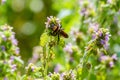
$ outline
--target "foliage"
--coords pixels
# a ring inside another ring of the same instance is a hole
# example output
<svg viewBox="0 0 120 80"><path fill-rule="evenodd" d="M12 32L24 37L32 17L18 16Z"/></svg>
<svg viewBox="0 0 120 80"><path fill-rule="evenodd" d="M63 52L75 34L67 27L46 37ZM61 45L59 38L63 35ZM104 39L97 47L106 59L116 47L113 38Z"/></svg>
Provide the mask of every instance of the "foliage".
<svg viewBox="0 0 120 80"><path fill-rule="evenodd" d="M1 71L0 78L2 80L58 80L119 80L120 76L120 61L119 63L120 55L120 41L119 43L120 37L119 25L120 23L120 0L56 0L25 0L27 1L21 0L10 0L5 1L3 0L0 6L0 34L0 73ZM27 54L23 54L25 50L25 46L29 44L35 47L33 49L33 53L32 50L27 51L31 53L32 57L31 58L24 56ZM28 38L21 47L21 41L25 35L29 36L35 39L34 35L35 36L41 34L40 38L38 37L41 40L32 40ZM21 54L19 54L20 50L18 46L18 42L15 37L15 32L12 31L15 29L17 34L16 36L19 40L21 50ZM41 30L40 34L36 31L40 29L37 27L39 24L42 26L40 30ZM15 26L19 26L19 28L14 27L14 28L6 24L5 23ZM21 17L25 15L22 19L15 14L19 13ZM15 20L14 20L9 16L14 14ZM36 6L38 2L42 5ZM28 22L23 19L32 20ZM54 15L55 16L45 17L50 15ZM21 3L17 5L13 3ZM29 5L29 9L25 9L28 7ZM36 47L34 44L38 44ZM29 59L28 62L25 60ZM43 23L38 23L41 21ZM19 34L19 29L21 31ZM19 36L24 34L24 36ZM26 1L27 7L25 4ZM22 55L23 61L21 58ZM9 14L8 11L6 11L9 10Z"/></svg>

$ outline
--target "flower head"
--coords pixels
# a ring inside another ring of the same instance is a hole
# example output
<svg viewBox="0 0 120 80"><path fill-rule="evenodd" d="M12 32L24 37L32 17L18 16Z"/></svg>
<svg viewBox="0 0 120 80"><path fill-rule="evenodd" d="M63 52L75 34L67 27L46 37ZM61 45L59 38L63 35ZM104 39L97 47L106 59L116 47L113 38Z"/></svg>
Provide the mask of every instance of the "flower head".
<svg viewBox="0 0 120 80"><path fill-rule="evenodd" d="M81 15L83 16L88 14L87 9L88 8L82 8L80 12Z"/></svg>
<svg viewBox="0 0 120 80"><path fill-rule="evenodd" d="M26 73L29 75L35 75L36 76L37 73L38 75L37 76L41 77L39 76L41 76L41 71L42 71L44 70L40 67L38 67L31 63L29 63L29 64L26 68Z"/></svg>
<svg viewBox="0 0 120 80"><path fill-rule="evenodd" d="M113 56L103 55L101 55L100 58L101 63L106 64L104 65L109 65L110 68L114 67L115 62L114 64L114 62L118 59L117 58L116 54L111 55Z"/></svg>
<svg viewBox="0 0 120 80"><path fill-rule="evenodd" d="M62 76L63 80L76 80L75 77L75 75L73 71L71 69L70 71L62 74Z"/></svg>
<svg viewBox="0 0 120 80"><path fill-rule="evenodd" d="M6 77L8 75L6 74L11 74L12 71L12 73L15 72L17 69L17 67L20 67L22 63L22 61L19 57L19 47L17 45L17 40L15 38L15 33L11 30L14 29L10 26L6 24L5 25L1 25L0 28L0 47L1 55L5 55L5 57L1 59L3 59L3 61L4 62L0 63L4 65L2 67L4 68L4 72L1 72L1 75L5 75L2 77ZM7 68L6 70L6 66L8 66ZM17 53L17 57L16 55Z"/></svg>
<svg viewBox="0 0 120 80"><path fill-rule="evenodd" d="M11 49L10 47L14 47L12 46L17 47L18 42L15 38L15 34L12 30L13 28L12 27L7 25L7 24L4 25L0 26L0 32L1 44L2 42L3 44L1 47L3 50L7 50L6 49L5 49L7 45L7 48L8 48L7 51L8 49ZM8 46L9 45L3 43L6 43L8 43L8 41L11 46L9 46L9 48L8 47Z"/></svg>
<svg viewBox="0 0 120 80"><path fill-rule="evenodd" d="M106 50L108 47L108 43L110 35L111 36L109 32L108 33L108 29L105 29L101 28L99 29L96 31L95 31L93 35L94 35L94 39L93 39L96 43L97 46L101 48L102 47L104 47Z"/></svg>
<svg viewBox="0 0 120 80"><path fill-rule="evenodd" d="M53 24L59 26L60 26L60 22L61 22L58 18L51 16L49 17L47 17L47 22L45 22L46 26L46 28L51 28L49 27L53 26Z"/></svg>
<svg viewBox="0 0 120 80"><path fill-rule="evenodd" d="M60 74L55 72L54 73L50 73L49 75L51 78L51 80L60 80Z"/></svg>

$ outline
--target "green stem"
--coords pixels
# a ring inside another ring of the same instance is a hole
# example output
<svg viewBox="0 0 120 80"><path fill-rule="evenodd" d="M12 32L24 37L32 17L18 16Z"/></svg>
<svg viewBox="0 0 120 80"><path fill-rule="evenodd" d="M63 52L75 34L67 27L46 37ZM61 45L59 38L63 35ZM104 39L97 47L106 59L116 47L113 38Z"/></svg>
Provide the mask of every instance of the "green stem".
<svg viewBox="0 0 120 80"><path fill-rule="evenodd" d="M81 79L83 80L89 73L89 71L87 69L86 64L88 60L89 56L90 55L88 51L85 51L84 55L81 62L82 64L82 70ZM90 49L89 51L91 51Z"/></svg>
<svg viewBox="0 0 120 80"><path fill-rule="evenodd" d="M81 23L79 30L79 31L83 30L84 26L83 28L84 23L85 15L83 15L80 21Z"/></svg>
<svg viewBox="0 0 120 80"><path fill-rule="evenodd" d="M44 80L47 80L48 67L49 59L50 55L49 57L50 51L50 49L47 44L44 48L43 46L43 51L44 63L43 61L44 73L43 74Z"/></svg>
<svg viewBox="0 0 120 80"><path fill-rule="evenodd" d="M47 65L48 67L47 62L47 46L46 46L44 47L43 48L43 54L44 60L43 64L44 70L43 77L44 75L44 80L46 80L47 76L47 67L48 69Z"/></svg>

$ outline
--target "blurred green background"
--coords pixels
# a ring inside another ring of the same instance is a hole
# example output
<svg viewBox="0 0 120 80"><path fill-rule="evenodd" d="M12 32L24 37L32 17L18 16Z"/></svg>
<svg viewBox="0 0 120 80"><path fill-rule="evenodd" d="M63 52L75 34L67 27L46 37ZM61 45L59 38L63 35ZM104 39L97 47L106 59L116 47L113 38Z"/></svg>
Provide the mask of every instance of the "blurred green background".
<svg viewBox="0 0 120 80"><path fill-rule="evenodd" d="M6 2L1 2L0 9L0 25L5 24L7 24L13 27L14 27L13 30L16 34L16 37L19 43L18 42L20 49L20 53L22 57L22 58L26 63L31 56L32 58L32 55L33 47L39 45L39 42L40 36L43 32L45 28L45 23L47 19L47 16L56 16L60 18L63 22L63 29L64 27L65 31L69 31L71 26L78 25L74 23L77 21L79 22L79 16L78 18L79 13L78 9L79 9L78 5L79 5L77 0L6 0L8 1L2 0ZM73 17L74 15L74 19Z"/></svg>
<svg viewBox="0 0 120 80"><path fill-rule="evenodd" d="M62 22L62 26L65 32L68 33L69 37L68 39L65 39L66 43L65 45L71 43L72 43L73 50L75 50L73 54L67 54L61 46L58 46L54 48L55 57L53 61L52 59L50 66L49 64L49 68L50 72L52 72L55 66L60 64L63 68L63 72L64 71L75 68L79 63L79 60L82 59L85 50L85 46L87 46L89 41L91 41L92 37L92 32L91 30L91 34L89 29L93 27L96 28L97 25L99 25L99 28L108 28L111 35L109 43L110 44L108 52L110 56L115 53L116 55L117 53L118 61L114 64L116 65L114 69L109 68L105 66L106 71L99 71L99 69L98 68L98 72L103 73L102 76L107 76L105 75L103 74L108 74L108 80L118 80L120 75L120 64L119 66L120 60L120 10L120 0L0 0L0 25L7 24L13 27L13 31L16 33L16 37L18 41L18 45L20 48L20 54L25 63L25 66L29 61L32 56L33 55L33 59L35 54L31 54L34 53L34 47L38 46L39 44L41 34L44 32L45 26L45 22L47 21L47 17L52 16L58 17L61 21ZM92 59L91 57L91 63L93 58L96 58L93 61L93 65L95 65L99 64L96 55L94 55ZM101 78L101 74L96 74L96 71L93 70L91 73L94 77L97 75ZM36 59L38 60L38 64L40 64L40 59ZM74 59L71 58L71 62L69 57L73 57ZM75 32L73 36L71 32ZM37 54L37 57L40 57L40 55ZM40 50L39 46L37 50ZM112 69L112 72L108 72L111 71Z"/></svg>

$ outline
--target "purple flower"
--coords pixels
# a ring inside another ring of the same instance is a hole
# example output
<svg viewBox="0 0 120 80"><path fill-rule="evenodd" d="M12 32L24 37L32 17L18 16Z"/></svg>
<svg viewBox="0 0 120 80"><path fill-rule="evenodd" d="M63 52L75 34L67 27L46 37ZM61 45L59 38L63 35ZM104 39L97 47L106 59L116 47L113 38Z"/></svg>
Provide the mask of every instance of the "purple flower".
<svg viewBox="0 0 120 80"><path fill-rule="evenodd" d="M4 80L8 80L8 78L6 77L4 77Z"/></svg>
<svg viewBox="0 0 120 80"><path fill-rule="evenodd" d="M10 56L10 62L11 64L14 60L14 56Z"/></svg>
<svg viewBox="0 0 120 80"><path fill-rule="evenodd" d="M9 70L7 69L6 68L4 72L9 72L7 73L12 72L10 74L14 72L17 68L17 64L18 65L22 64L22 60L20 58L19 60L21 63L14 61L15 55L16 54L19 54L19 48L17 46L17 40L15 38L15 34L12 30L12 26L11 28L10 26L6 24L1 26L0 27L0 36L1 42L0 49L1 51L5 51L5 55L8 55L3 59L2 63L4 64L3 67L4 68L5 67L9 68ZM18 55L15 57L19 58L19 56ZM6 80L8 79L4 78L2 79ZM6 73L5 76L3 77L6 77Z"/></svg>
<svg viewBox="0 0 120 80"><path fill-rule="evenodd" d="M63 80L63 76L65 75L65 72L64 72L60 74L60 80Z"/></svg>
<svg viewBox="0 0 120 80"><path fill-rule="evenodd" d="M3 41L6 41L7 39L5 35L1 32L0 33L1 38L2 36Z"/></svg>
<svg viewBox="0 0 120 80"><path fill-rule="evenodd" d="M15 52L17 55L18 55L20 51L19 47L16 47Z"/></svg>
<svg viewBox="0 0 120 80"><path fill-rule="evenodd" d="M114 67L114 59L118 60L117 59L116 54L114 54L114 55L110 57L110 56L103 55L100 57L100 61L105 64L108 65L109 65L110 68Z"/></svg>
<svg viewBox="0 0 120 80"><path fill-rule="evenodd" d="M17 68L16 69L16 64L12 64L14 65L11 65L12 72L14 72Z"/></svg>
<svg viewBox="0 0 120 80"><path fill-rule="evenodd" d="M81 15L83 16L87 14L86 10L87 12L86 8L82 8L82 10L80 12Z"/></svg>
<svg viewBox="0 0 120 80"><path fill-rule="evenodd" d="M107 42L109 39L110 34L109 36L108 32L105 36L105 41Z"/></svg>
<svg viewBox="0 0 120 80"><path fill-rule="evenodd" d="M49 17L47 17L47 22L45 22L46 26L46 28L49 28L51 24L51 23L55 22L57 26L58 24L60 27L60 20L58 18L51 16Z"/></svg>
<svg viewBox="0 0 120 80"><path fill-rule="evenodd" d="M1 2L3 5L6 1L7 0L2 0Z"/></svg>
<svg viewBox="0 0 120 80"><path fill-rule="evenodd" d="M109 64L111 68L114 67L114 62L112 61L110 61Z"/></svg>
<svg viewBox="0 0 120 80"><path fill-rule="evenodd" d="M62 74L61 77L62 80L75 80L75 75L71 69L70 71Z"/></svg>
<svg viewBox="0 0 120 80"><path fill-rule="evenodd" d="M54 72L58 73L60 71L61 67L61 65L59 64L57 64L54 69Z"/></svg>
<svg viewBox="0 0 120 80"><path fill-rule="evenodd" d="M100 42L104 47L106 49L108 49L108 45L109 37L110 36L109 33L106 33L106 34L103 40L102 38Z"/></svg>
<svg viewBox="0 0 120 80"><path fill-rule="evenodd" d="M93 40L97 42L96 44L100 44L98 46L99 48L105 47L103 48L108 49L108 45L110 45L108 43L110 35L108 31L108 29L100 28L101 29L97 29L99 30L93 33L95 34L91 34L93 35ZM102 46L103 47L101 47L101 46Z"/></svg>
<svg viewBox="0 0 120 80"><path fill-rule="evenodd" d="M96 33L98 31L99 25L98 23L90 23L89 26L89 28L95 31Z"/></svg>
<svg viewBox="0 0 120 80"><path fill-rule="evenodd" d="M35 68L36 67L32 66L31 67L32 72L34 72Z"/></svg>
<svg viewBox="0 0 120 80"><path fill-rule="evenodd" d="M105 45L105 40L101 39L100 43L103 45Z"/></svg>
<svg viewBox="0 0 120 80"><path fill-rule="evenodd" d="M111 0L107 0L107 3L112 4L113 1Z"/></svg>
<svg viewBox="0 0 120 80"><path fill-rule="evenodd" d="M107 50L109 46L108 43L104 45L104 48Z"/></svg>
<svg viewBox="0 0 120 80"><path fill-rule="evenodd" d="M102 44L105 49L108 49L108 46L107 41L106 41L102 39L101 39L100 43Z"/></svg>
<svg viewBox="0 0 120 80"><path fill-rule="evenodd" d="M109 60L109 57L104 55L103 54L100 58L101 61L103 62Z"/></svg>
<svg viewBox="0 0 120 80"><path fill-rule="evenodd" d="M95 39L96 37L96 35L94 33L92 36L92 39Z"/></svg>
<svg viewBox="0 0 120 80"><path fill-rule="evenodd" d="M10 31L14 28L10 27L8 27L10 26L6 24L2 26L1 29L1 30L5 31L10 30ZM7 0L2 0L4 2Z"/></svg>
<svg viewBox="0 0 120 80"><path fill-rule="evenodd" d="M113 54L112 57L113 60L117 60L118 59L116 54Z"/></svg>
<svg viewBox="0 0 120 80"><path fill-rule="evenodd" d="M99 37L102 37L103 33L101 31L97 32L99 33Z"/></svg>
<svg viewBox="0 0 120 80"><path fill-rule="evenodd" d="M64 52L65 51L71 54L73 53L72 46L72 44L71 43L67 44L64 48Z"/></svg>
<svg viewBox="0 0 120 80"><path fill-rule="evenodd" d="M12 37L8 38L11 40L12 44L17 46L18 42L15 38L15 35L14 34L10 36Z"/></svg>
<svg viewBox="0 0 120 80"><path fill-rule="evenodd" d="M19 42L15 39L13 39L12 42L12 44L17 45L18 43Z"/></svg>
<svg viewBox="0 0 120 80"><path fill-rule="evenodd" d="M0 46L2 51L5 51L5 46Z"/></svg>

